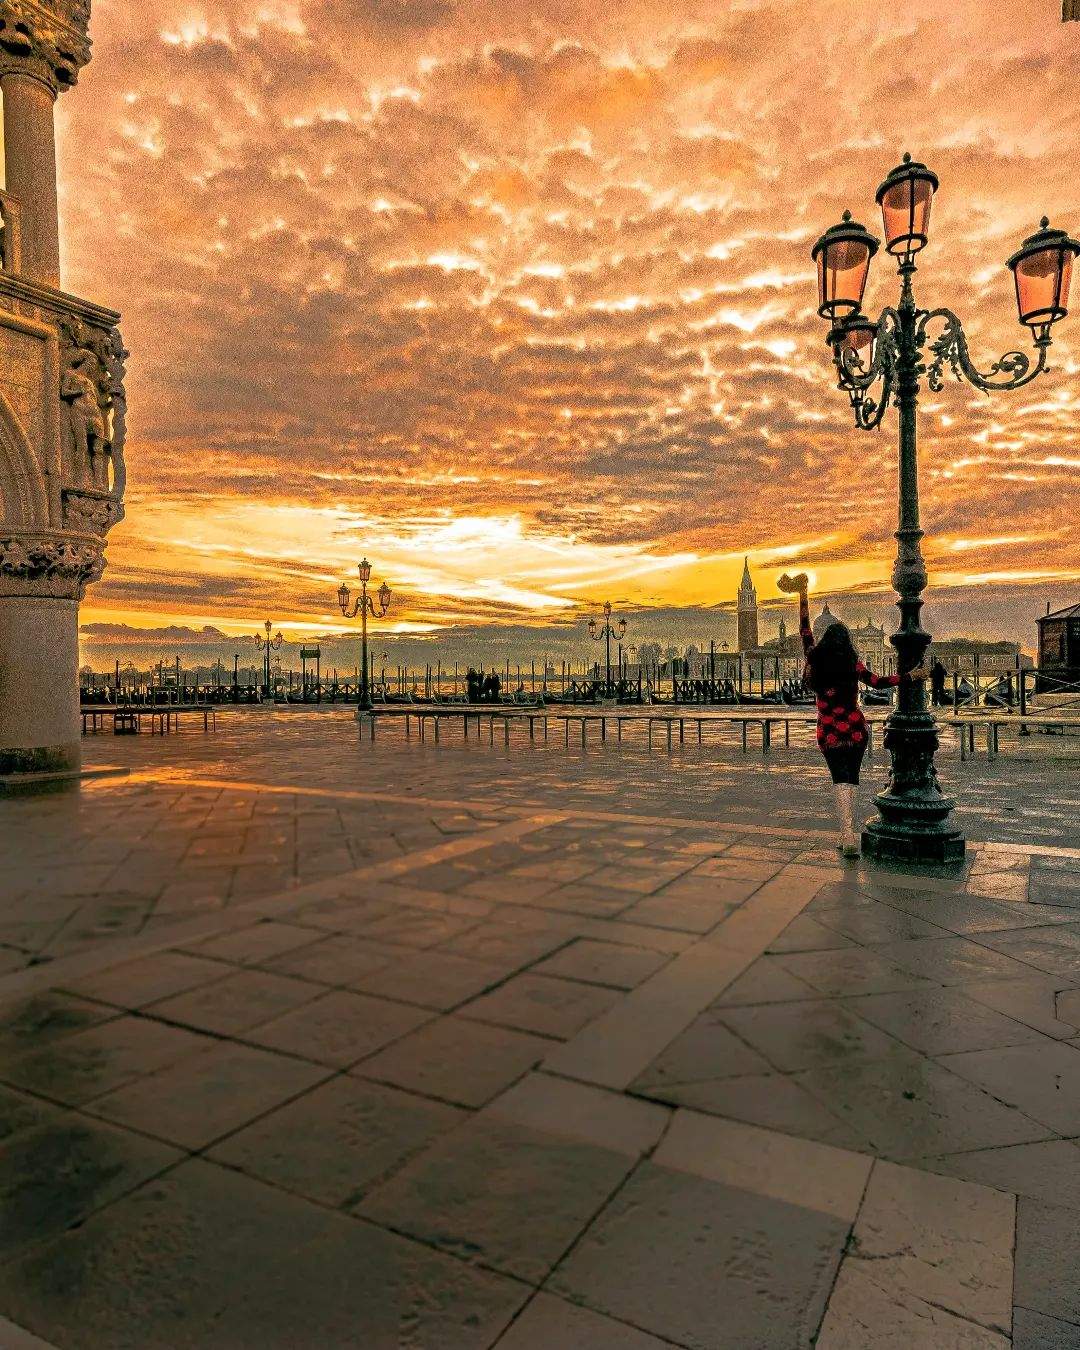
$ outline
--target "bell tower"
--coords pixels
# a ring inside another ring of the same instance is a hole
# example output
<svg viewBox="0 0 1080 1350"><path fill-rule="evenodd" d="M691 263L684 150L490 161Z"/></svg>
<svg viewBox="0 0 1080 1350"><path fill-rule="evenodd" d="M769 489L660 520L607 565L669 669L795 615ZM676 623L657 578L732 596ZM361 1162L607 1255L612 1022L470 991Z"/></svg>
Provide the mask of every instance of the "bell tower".
<svg viewBox="0 0 1080 1350"><path fill-rule="evenodd" d="M78 694L78 609L87 585L101 577L106 533L123 516L125 414L124 353L117 314L61 290L54 121L54 100L72 86L90 57L89 0L0 0L0 91L3 101L5 187L0 193L0 775L79 773L80 757Z"/></svg>
<svg viewBox="0 0 1080 1350"><path fill-rule="evenodd" d="M757 594L750 575L748 560L744 558L744 570L738 594L737 615L738 635L737 650L742 652L757 648L759 644Z"/></svg>

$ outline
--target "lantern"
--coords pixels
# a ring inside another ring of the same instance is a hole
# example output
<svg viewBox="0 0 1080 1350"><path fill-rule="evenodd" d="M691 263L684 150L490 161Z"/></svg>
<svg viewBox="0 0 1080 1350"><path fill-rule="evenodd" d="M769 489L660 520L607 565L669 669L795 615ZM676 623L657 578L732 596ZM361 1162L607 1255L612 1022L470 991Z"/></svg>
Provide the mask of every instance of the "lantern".
<svg viewBox="0 0 1080 1350"><path fill-rule="evenodd" d="M1068 298L1074 257L1080 254L1080 244L1062 230L1049 228L1048 218L1042 217L1040 230L1026 239L1020 249L1009 259L1007 264L1014 274L1020 322L1033 328L1048 326L1067 315Z"/></svg>
<svg viewBox="0 0 1080 1350"><path fill-rule="evenodd" d="M370 580L372 568L370 563L365 557L358 566L358 570L360 579L365 584Z"/></svg>
<svg viewBox="0 0 1080 1350"><path fill-rule="evenodd" d="M886 248L890 254L910 256L924 248L928 240L928 226L933 196L939 185L938 177L922 163L912 161L910 154L905 154L902 163L889 174L877 190L876 199L882 211Z"/></svg>
<svg viewBox="0 0 1080 1350"><path fill-rule="evenodd" d="M837 321L860 310L871 260L879 246L879 241L860 224L853 221L850 212L845 212L841 223L830 227L815 244L811 254L817 264L819 289L819 315Z"/></svg>
<svg viewBox="0 0 1080 1350"><path fill-rule="evenodd" d="M830 335L830 342L841 352L845 350L854 352L860 366L866 371L872 365L877 329L876 324L863 314L858 313L842 321Z"/></svg>
<svg viewBox="0 0 1080 1350"><path fill-rule="evenodd" d="M385 581L380 586L378 592L378 596L381 608L385 612L389 607L391 596L391 589Z"/></svg>
<svg viewBox="0 0 1080 1350"><path fill-rule="evenodd" d="M337 592L338 597L339 607L343 615L347 612L350 599L350 591L346 584L342 583Z"/></svg>

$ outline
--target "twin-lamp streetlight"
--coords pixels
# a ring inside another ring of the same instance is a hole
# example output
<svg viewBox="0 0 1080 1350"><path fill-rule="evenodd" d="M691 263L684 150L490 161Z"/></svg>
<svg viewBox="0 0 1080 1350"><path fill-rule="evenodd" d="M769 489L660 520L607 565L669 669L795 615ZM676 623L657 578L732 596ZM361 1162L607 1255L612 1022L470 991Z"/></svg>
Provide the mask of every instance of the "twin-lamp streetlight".
<svg viewBox="0 0 1080 1350"><path fill-rule="evenodd" d="M271 651L280 650L284 640L280 630L271 637L273 627L272 623L268 618L264 624L265 636L255 633L252 639L257 648L263 651L264 675L264 692L268 698L272 694L271 681Z"/></svg>
<svg viewBox="0 0 1080 1350"><path fill-rule="evenodd" d="M605 601L603 608L603 621L599 628L595 618L588 619L588 633L590 638L597 641L605 640L606 673L605 695L609 697L613 694L613 690L610 646L613 636L620 645L627 632L627 622L625 618L620 618L615 628L611 623L612 607L610 601Z"/></svg>
<svg viewBox="0 0 1080 1350"><path fill-rule="evenodd" d="M893 584L899 598L900 626L892 638L901 672L918 667L931 640L919 619L927 576L921 550L915 414L922 375L933 392L943 389L945 365L981 390L1017 390L1045 371L1052 325L1066 316L1073 261L1080 252L1080 244L1043 218L1040 227L1006 263L1014 275L1019 321L1031 330L1037 360L1017 350L1004 355L984 374L973 365L960 319L950 308L921 309L916 305L912 284L916 255L927 245L931 204L940 182L932 170L906 156L877 189L876 200L882 211L886 251L897 259L901 290L898 306L885 308L875 321L861 312L870 262L880 242L846 211L841 222L828 229L811 250L818 270L819 314L832 323L828 338L841 387L850 397L856 426L867 431L879 426L891 401L899 410L899 523ZM892 771L887 789L875 799L881 817L869 823L863 835L863 852L874 857L939 862L963 858L964 836L948 822L953 803L941 793L933 763L939 737L920 682L903 682L898 693L898 706L886 722L885 744L891 755ZM933 359L925 364L922 350L927 344ZM940 325L939 336L929 339L931 325Z"/></svg>
<svg viewBox="0 0 1080 1350"><path fill-rule="evenodd" d="M369 614L373 618L383 618L389 609L392 591L384 580L377 591L379 606L378 612L367 589L371 576L371 564L365 557L357 567L361 584L361 594L350 606L351 596L349 587L343 582L337 592L339 607L343 616L351 620L359 614L362 619L361 655L361 681L358 706L358 713L370 712L374 707L370 691L367 646L367 621Z"/></svg>

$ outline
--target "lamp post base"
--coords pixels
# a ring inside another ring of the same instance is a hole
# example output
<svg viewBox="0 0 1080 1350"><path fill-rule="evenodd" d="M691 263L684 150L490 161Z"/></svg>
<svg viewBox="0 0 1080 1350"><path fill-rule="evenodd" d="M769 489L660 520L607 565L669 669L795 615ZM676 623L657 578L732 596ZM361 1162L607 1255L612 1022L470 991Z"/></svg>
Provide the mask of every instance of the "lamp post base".
<svg viewBox="0 0 1080 1350"><path fill-rule="evenodd" d="M942 821L922 821L877 819L869 820L862 834L862 851L864 856L876 860L931 864L958 864L964 861L966 850L966 842L961 832Z"/></svg>

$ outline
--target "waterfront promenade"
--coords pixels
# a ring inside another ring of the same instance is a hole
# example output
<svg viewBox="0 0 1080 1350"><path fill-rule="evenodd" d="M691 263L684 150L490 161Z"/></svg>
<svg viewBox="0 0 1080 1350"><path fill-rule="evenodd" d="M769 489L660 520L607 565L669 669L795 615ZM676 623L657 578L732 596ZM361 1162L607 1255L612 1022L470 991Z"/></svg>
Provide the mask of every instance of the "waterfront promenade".
<svg viewBox="0 0 1080 1350"><path fill-rule="evenodd" d="M1008 759L942 762L974 845L962 870L929 874L840 862L826 830L829 799L810 746L762 760L729 746L683 746L669 758L626 747L434 745L382 734L373 748L343 712L223 714L218 734L86 740L86 761L130 768L71 792L0 799L4 899L0 908L0 1317L0 1344L100 1350L494 1347L510 1350L647 1350L659 1347L1080 1346L1075 1278L1080 1181L1080 852L1074 752L1043 737Z"/></svg>

